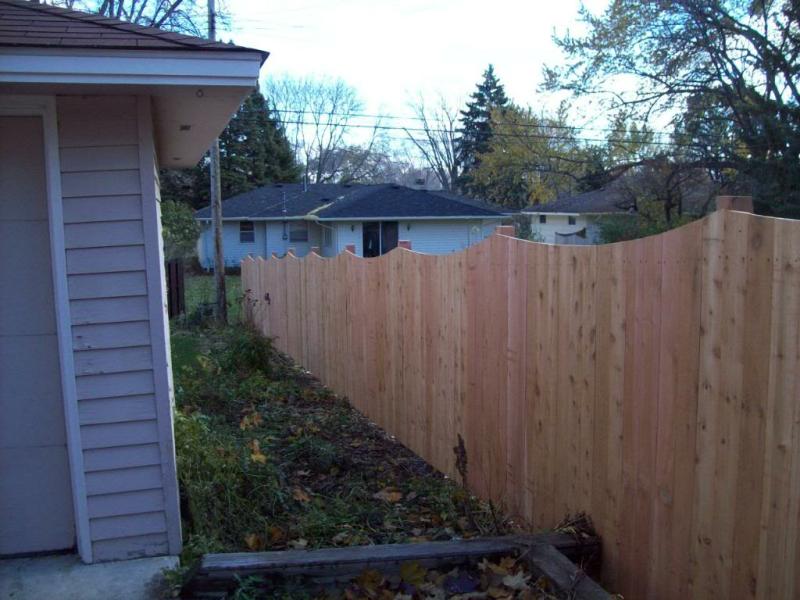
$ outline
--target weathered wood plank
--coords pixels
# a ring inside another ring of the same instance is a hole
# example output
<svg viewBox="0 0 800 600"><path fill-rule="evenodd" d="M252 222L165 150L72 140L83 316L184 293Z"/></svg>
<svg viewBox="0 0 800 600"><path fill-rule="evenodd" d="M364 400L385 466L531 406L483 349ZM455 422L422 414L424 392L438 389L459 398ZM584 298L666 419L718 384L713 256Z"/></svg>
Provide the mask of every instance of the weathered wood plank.
<svg viewBox="0 0 800 600"><path fill-rule="evenodd" d="M206 554L183 590L185 595L199 589L206 590L221 589L235 585L239 578L251 575L285 577L299 576L329 581L346 581L367 569L375 569L383 573L395 573L404 562L414 561L428 568L444 567L487 557L521 554L529 561L534 555L539 557L533 564L555 581L570 585L577 594L575 598L601 598L596 591L601 589L588 578L576 577L579 569L566 557L567 553L578 561L593 556L599 549L599 541L595 538L581 538L559 533L547 533L531 536L512 536L411 544L393 544L307 550L249 553ZM575 577L575 586L569 576Z"/></svg>
<svg viewBox="0 0 800 600"><path fill-rule="evenodd" d="M542 574L554 583L556 587L570 598L577 600L610 600L611 596L581 569L554 546L549 544L535 544L525 554L526 559L534 571Z"/></svg>

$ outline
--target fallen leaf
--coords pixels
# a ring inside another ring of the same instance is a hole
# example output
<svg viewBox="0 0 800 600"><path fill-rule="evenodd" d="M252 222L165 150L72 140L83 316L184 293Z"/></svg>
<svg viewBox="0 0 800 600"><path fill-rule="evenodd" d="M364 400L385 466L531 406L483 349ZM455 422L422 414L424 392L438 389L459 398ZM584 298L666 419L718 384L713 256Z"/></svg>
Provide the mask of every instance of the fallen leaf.
<svg viewBox="0 0 800 600"><path fill-rule="evenodd" d="M448 577L444 582L443 586L446 592L450 594L464 594L472 592L476 590L478 586L478 581L466 572L461 572L454 576Z"/></svg>
<svg viewBox="0 0 800 600"><path fill-rule="evenodd" d="M368 569L363 571L356 580L356 583L370 593L374 593L382 585L384 578L382 574L376 570L372 569Z"/></svg>
<svg viewBox="0 0 800 600"><path fill-rule="evenodd" d="M412 561L403 563L400 568L400 573L402 580L416 586L422 585L425 581L427 570L416 561Z"/></svg>
<svg viewBox="0 0 800 600"><path fill-rule="evenodd" d="M396 503L403 499L403 495L400 491L395 488L384 488L378 492L373 495L373 498L381 500L392 503Z"/></svg>
<svg viewBox="0 0 800 600"><path fill-rule="evenodd" d="M300 502L307 503L310 501L310 497L306 491L299 487L295 487L293 490L293 498Z"/></svg>
<svg viewBox="0 0 800 600"><path fill-rule="evenodd" d="M260 413L256 412L251 413L246 415L241 419L239 426L241 430L247 430L259 426L263 423L263 419Z"/></svg>
<svg viewBox="0 0 800 600"><path fill-rule="evenodd" d="M344 544L349 541L350 537L350 533L345 531L344 531L337 534L333 537L331 541L335 544Z"/></svg>
<svg viewBox="0 0 800 600"><path fill-rule="evenodd" d="M260 448L260 444L257 439L253 439L248 445L251 451L250 457L252 461L257 463L264 464L267 462L267 456L263 454Z"/></svg>
<svg viewBox="0 0 800 600"><path fill-rule="evenodd" d="M507 587L519 591L527 588L530 576L522 572L520 572L514 575L506 575L501 582Z"/></svg>
<svg viewBox="0 0 800 600"><path fill-rule="evenodd" d="M508 591L501 588L495 587L491 587L487 590L487 594L492 598L496 600L504 600L512 598L512 593Z"/></svg>
<svg viewBox="0 0 800 600"><path fill-rule="evenodd" d="M286 534L284 530L277 526L271 526L268 530L270 540L273 544L281 542L286 538Z"/></svg>
<svg viewBox="0 0 800 600"><path fill-rule="evenodd" d="M250 550L255 551L260 550L264 548L264 544L263 540L260 535L253 533L247 535L244 539L245 543Z"/></svg>

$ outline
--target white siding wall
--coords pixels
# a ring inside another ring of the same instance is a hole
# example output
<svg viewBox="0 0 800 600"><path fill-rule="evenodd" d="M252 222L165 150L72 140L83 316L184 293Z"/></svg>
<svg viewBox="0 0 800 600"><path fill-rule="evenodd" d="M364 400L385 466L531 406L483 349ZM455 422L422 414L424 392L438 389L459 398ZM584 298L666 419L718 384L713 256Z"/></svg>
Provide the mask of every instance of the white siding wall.
<svg viewBox="0 0 800 600"><path fill-rule="evenodd" d="M223 226L223 240L226 266L238 266L241 260L249 255L268 257L274 252L282 256L290 247L294 248L297 256L305 256L313 246L318 246L323 256L334 256L344 251L349 244L355 244L355 254L361 257L363 250L363 231L361 222L332 222L326 226L332 227L332 245L323 247L322 226L309 222L309 243L293 243L283 239L284 230L282 222L266 221L255 224L256 242L251 244L240 244L238 222L226 222ZM428 221L399 221L399 239L412 241L412 250L424 253L442 254L460 251L492 234L499 222L495 220L474 220ZM213 230L210 225L204 225L198 245L201 265L207 269L213 268Z"/></svg>
<svg viewBox="0 0 800 600"><path fill-rule="evenodd" d="M423 253L436 254L445 254L463 250L491 235L497 222L491 221L461 221L455 220L450 222L434 221L400 221L399 226L399 240L410 240L412 250Z"/></svg>
<svg viewBox="0 0 800 600"><path fill-rule="evenodd" d="M142 164L140 142L151 144L152 123L139 123L136 97L59 97L58 112L66 257L76 380L93 555L96 561L180 552L180 531L172 433L168 350L155 333L163 324L162 317L152 311L163 306L161 271L148 273L148 258L152 267L152 253L158 253L158 220L154 212L154 164ZM150 190L141 184L149 181Z"/></svg>
<svg viewBox="0 0 800 600"><path fill-rule="evenodd" d="M587 243L600 243L599 228L594 219L583 215L575 215L576 223L572 225L568 223L569 215L551 214L545 214L547 222L544 224L539 223L539 214L530 214L532 231L537 232L542 238L543 242L552 244L556 243L556 233L565 234L575 233L585 228L587 229Z"/></svg>
<svg viewBox="0 0 800 600"><path fill-rule="evenodd" d="M335 222L331 224L335 227L334 244L335 249L334 255L338 254L345 251L348 244L355 244L355 254L360 257L363 252L363 231L361 222Z"/></svg>
<svg viewBox="0 0 800 600"><path fill-rule="evenodd" d="M223 223L223 248L226 266L237 267L243 259L249 256L269 257L274 252L281 256L293 247L297 256L305 256L313 246L321 246L321 229L313 223L309 223L309 241L304 243L298 242L291 242L284 238L284 227L283 222L268 221L256 221L254 229L255 233L255 241L251 243L241 243L240 238L239 222L227 221ZM204 269L213 269L214 258L213 235L213 225L203 222L198 245L198 258L201 265ZM286 235L288 236L289 224L286 224Z"/></svg>

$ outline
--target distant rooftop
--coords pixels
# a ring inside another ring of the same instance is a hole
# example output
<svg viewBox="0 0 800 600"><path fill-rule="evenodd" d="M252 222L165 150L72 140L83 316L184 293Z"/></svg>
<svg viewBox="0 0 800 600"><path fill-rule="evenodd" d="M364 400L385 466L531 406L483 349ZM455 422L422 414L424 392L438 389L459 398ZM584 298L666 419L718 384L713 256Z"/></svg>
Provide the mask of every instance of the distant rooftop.
<svg viewBox="0 0 800 600"><path fill-rule="evenodd" d="M416 218L501 218L506 214L495 207L452 193L411 188L393 184L311 184L305 190L303 184L275 184L255 189L223 201L223 219L247 220L317 219L322 220L362 220ZM195 217L202 220L211 218L210 206L196 211Z"/></svg>

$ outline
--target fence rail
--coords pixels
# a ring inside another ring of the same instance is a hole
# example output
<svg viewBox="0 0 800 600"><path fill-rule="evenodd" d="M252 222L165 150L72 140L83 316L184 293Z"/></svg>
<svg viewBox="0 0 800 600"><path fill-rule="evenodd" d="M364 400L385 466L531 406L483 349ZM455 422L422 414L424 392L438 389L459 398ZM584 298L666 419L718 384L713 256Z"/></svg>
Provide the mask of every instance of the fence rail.
<svg viewBox="0 0 800 600"><path fill-rule="evenodd" d="M350 256L245 260L242 287L250 292L246 316L285 351L384 428L442 471L455 475L453 447L462 434L468 455L470 488L541 527L551 527L567 513L588 511L604 539L604 584L630 598L796 598L800 590L800 223L720 210L705 219L655 237L605 246L546 246L497 235L461 253L433 257L399 249L374 260Z"/></svg>

